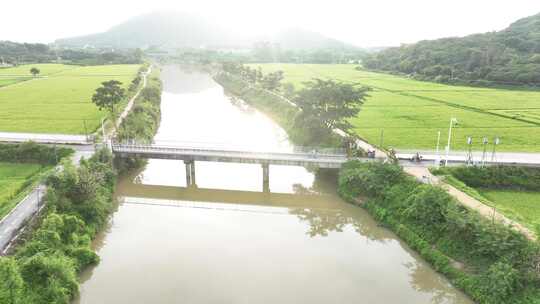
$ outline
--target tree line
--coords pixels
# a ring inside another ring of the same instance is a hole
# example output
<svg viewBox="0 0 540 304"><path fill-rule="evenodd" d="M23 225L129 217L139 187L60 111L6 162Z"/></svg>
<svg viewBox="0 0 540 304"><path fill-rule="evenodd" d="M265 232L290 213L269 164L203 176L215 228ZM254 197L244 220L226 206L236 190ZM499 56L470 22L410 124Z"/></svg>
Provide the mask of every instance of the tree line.
<svg viewBox="0 0 540 304"><path fill-rule="evenodd" d="M58 62L85 65L122 64L131 64L142 63L143 55L141 49L116 51L95 49L59 49L51 48L49 45L37 43L19 43L7 41L0 41L0 64L17 65L27 63L41 63Z"/></svg>
<svg viewBox="0 0 540 304"><path fill-rule="evenodd" d="M317 145L335 142L333 130L338 128L346 132L351 131L350 119L357 116L366 97L369 89L365 87L358 87L353 85L332 80L314 78L304 83L302 88L297 91L291 83L282 83L284 76L283 71L270 72L265 74L260 67L254 68L239 63L229 62L223 64L223 70L227 73L234 75L255 88L260 88L287 99L296 106L294 117L290 117L290 133L301 133L300 140L302 145ZM251 98L258 98L264 94L261 94Z"/></svg>

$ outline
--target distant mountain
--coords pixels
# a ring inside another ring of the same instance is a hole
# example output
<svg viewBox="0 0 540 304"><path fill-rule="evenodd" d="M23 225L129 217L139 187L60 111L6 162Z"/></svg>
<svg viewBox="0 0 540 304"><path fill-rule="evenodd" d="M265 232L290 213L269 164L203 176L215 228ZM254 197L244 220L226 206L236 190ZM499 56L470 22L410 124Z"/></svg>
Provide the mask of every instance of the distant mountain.
<svg viewBox="0 0 540 304"><path fill-rule="evenodd" d="M390 48L364 58L363 64L365 68L408 74L419 79L443 82L468 83L483 85L500 84L525 84L540 85L540 13L533 16L521 19L502 31L471 35L460 38L447 38L429 41L425 41L394 48Z"/></svg>
<svg viewBox="0 0 540 304"><path fill-rule="evenodd" d="M106 32L84 36L60 39L54 42L60 46L71 47L122 48L143 48L153 46L164 48L198 47L217 48L251 48L255 43L264 41L279 44L281 48L290 49L309 49L353 47L337 40L326 37L317 33L296 29L286 30L271 36L247 37L240 37L232 35L221 27L202 17L185 13L171 12L156 12L132 18L125 22L113 27Z"/></svg>
<svg viewBox="0 0 540 304"><path fill-rule="evenodd" d="M105 32L101 33L71 38L59 39L55 43L59 45L71 47L81 47L88 46L100 48L108 47L115 48L135 48L151 46L170 47L185 47L218 46L226 45L233 43L226 32L204 19L193 15L167 12L158 12L132 18L125 22L115 26Z"/></svg>
<svg viewBox="0 0 540 304"><path fill-rule="evenodd" d="M279 45L282 49L299 50L330 49L357 48L357 47L323 35L315 32L297 28L291 28L289 29L283 30L274 35L268 36L256 37L251 40L260 41L268 41Z"/></svg>

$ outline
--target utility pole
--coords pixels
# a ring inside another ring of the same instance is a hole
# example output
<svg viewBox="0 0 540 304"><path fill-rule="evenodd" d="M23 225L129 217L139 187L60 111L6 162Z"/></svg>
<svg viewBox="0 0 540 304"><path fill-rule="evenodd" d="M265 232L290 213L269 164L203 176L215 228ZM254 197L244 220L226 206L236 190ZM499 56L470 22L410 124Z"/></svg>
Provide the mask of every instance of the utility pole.
<svg viewBox="0 0 540 304"><path fill-rule="evenodd" d="M440 153L439 149L440 143L441 131L438 131L437 140L436 149L436 153L435 166L438 168L440 165Z"/></svg>
<svg viewBox="0 0 540 304"><path fill-rule="evenodd" d="M83 120L83 121L85 132L86 141L88 142L88 133L87 129L86 120Z"/></svg>
<svg viewBox="0 0 540 304"><path fill-rule="evenodd" d="M104 125L104 122L105 118L104 116L101 120L102 137L102 141L105 142L106 140Z"/></svg>
<svg viewBox="0 0 540 304"><path fill-rule="evenodd" d="M467 164L469 165L473 164L472 146L472 137L470 136L468 137L467 138L468 151L467 160Z"/></svg>
<svg viewBox="0 0 540 304"><path fill-rule="evenodd" d="M482 163L482 167L486 166L485 165L486 151L487 149L488 139L489 138L485 137L483 139L483 146Z"/></svg>
<svg viewBox="0 0 540 304"><path fill-rule="evenodd" d="M451 140L452 128L455 124L456 126L458 122L456 118L451 118L450 121L448 137L448 140L446 148L446 153L445 166L449 165L448 164L448 161L450 149Z"/></svg>

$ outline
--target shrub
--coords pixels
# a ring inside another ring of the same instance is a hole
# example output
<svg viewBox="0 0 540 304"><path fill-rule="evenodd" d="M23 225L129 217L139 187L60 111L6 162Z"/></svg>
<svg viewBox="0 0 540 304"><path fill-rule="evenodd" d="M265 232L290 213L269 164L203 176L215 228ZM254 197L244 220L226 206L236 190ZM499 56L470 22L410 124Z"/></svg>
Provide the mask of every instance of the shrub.
<svg viewBox="0 0 540 304"><path fill-rule="evenodd" d="M63 158L72 154L73 150L68 148L60 147L53 147L42 145L32 142L27 142L19 144L0 144L0 161L9 162L14 162L37 163L47 165L56 165Z"/></svg>
<svg viewBox="0 0 540 304"><path fill-rule="evenodd" d="M521 287L521 278L518 270L514 269L511 265L505 262L498 262L489 267L483 281L481 281L481 289L482 289L487 301L494 303L507 303L507 299L514 294L517 289Z"/></svg>
<svg viewBox="0 0 540 304"><path fill-rule="evenodd" d="M446 221L446 215L445 213L452 199L443 189L427 185L421 185L416 188L408 199L404 203L406 207L403 212L403 215L414 221L419 225L426 226L426 228L442 228L442 226Z"/></svg>
<svg viewBox="0 0 540 304"><path fill-rule="evenodd" d="M511 189L535 191L540 191L540 169L536 168L517 167L507 166L467 167L462 166L449 169L450 173L455 177L465 183L467 186L475 188Z"/></svg>
<svg viewBox="0 0 540 304"><path fill-rule="evenodd" d="M378 196L382 195L383 191L399 180L404 178L404 175L400 167L396 165L388 165L376 162L363 163L359 161L350 161L343 166L340 173L339 182L339 187L338 191L342 194L348 196L356 197L361 194L369 196Z"/></svg>

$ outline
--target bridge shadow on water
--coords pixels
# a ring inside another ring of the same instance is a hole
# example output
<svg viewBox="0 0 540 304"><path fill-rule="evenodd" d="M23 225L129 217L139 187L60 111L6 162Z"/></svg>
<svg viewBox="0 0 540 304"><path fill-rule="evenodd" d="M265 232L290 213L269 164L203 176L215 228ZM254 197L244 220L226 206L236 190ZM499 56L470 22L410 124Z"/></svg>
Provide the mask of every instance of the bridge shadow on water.
<svg viewBox="0 0 540 304"><path fill-rule="evenodd" d="M293 193L282 193L188 187L142 184L139 171L120 180L117 187L116 195L121 203L161 205L167 206L211 208L212 204L220 209L239 210L263 210L267 211L271 208L280 208L282 213L296 216L300 222L307 224L308 229L305 233L311 237L321 236L325 237L334 232L342 232L346 229L353 229L359 234L371 240L384 242L395 238L389 230L383 229L361 208L346 203L340 199L336 192L337 177L334 170L319 170L311 188L298 184L293 185Z"/></svg>

